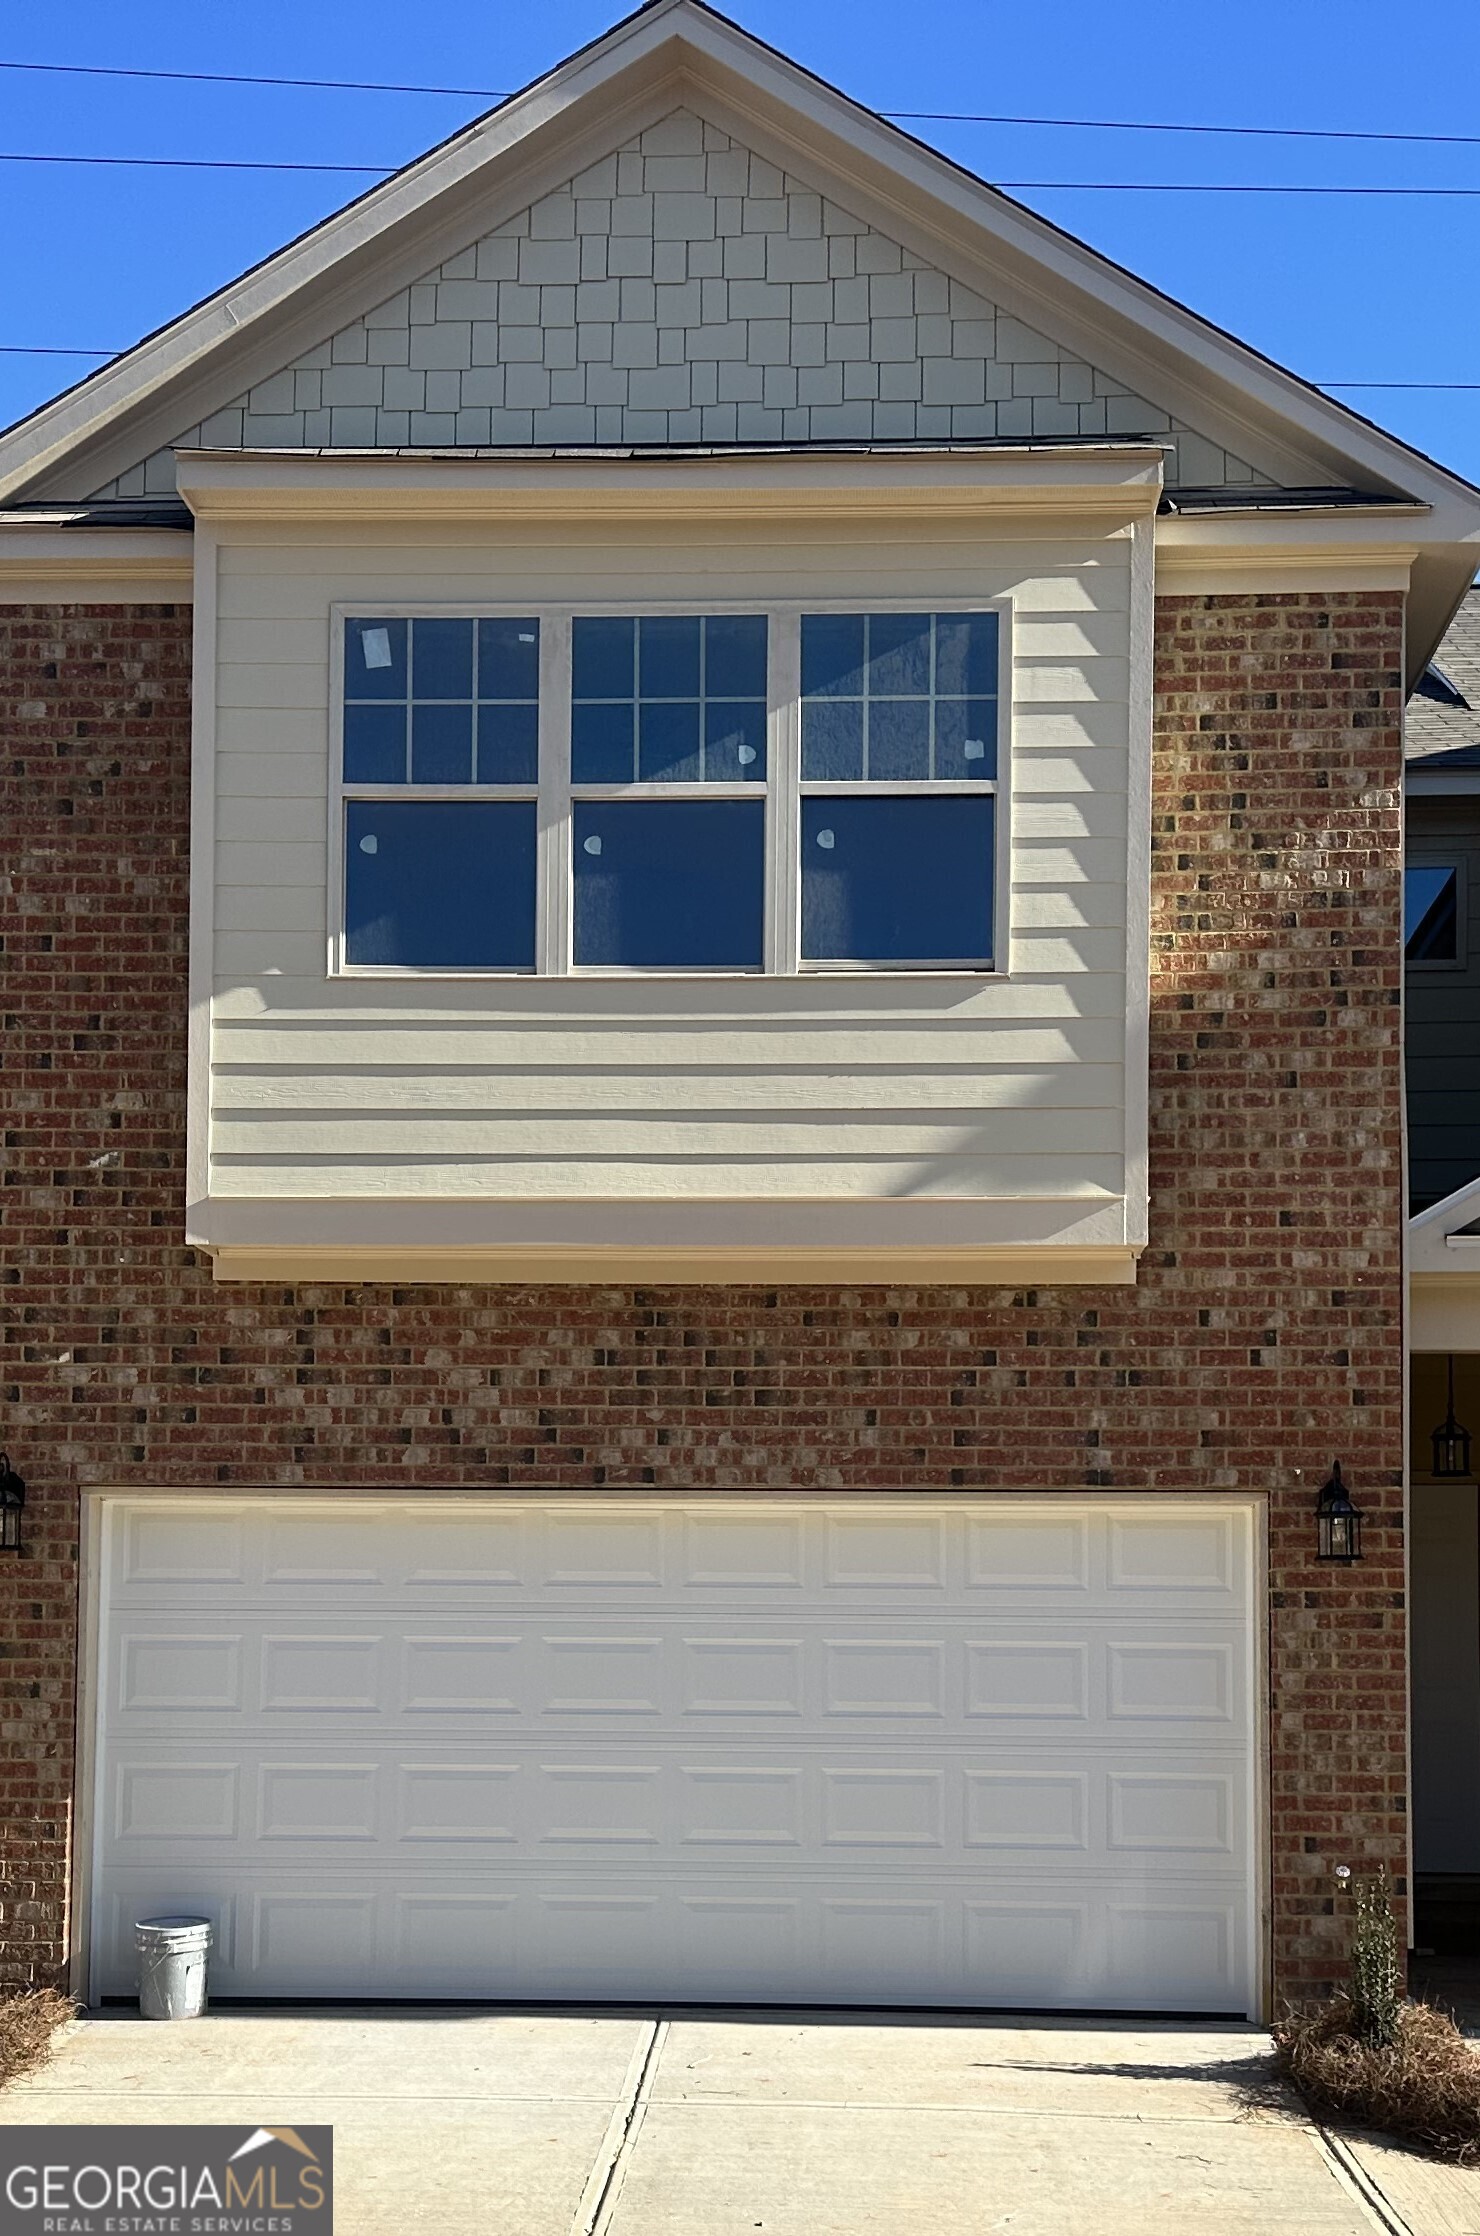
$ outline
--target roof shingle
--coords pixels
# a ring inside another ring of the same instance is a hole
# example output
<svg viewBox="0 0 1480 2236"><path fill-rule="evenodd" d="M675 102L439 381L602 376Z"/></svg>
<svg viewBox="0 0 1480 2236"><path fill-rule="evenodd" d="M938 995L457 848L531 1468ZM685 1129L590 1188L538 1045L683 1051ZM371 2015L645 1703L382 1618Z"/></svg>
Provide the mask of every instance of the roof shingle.
<svg viewBox="0 0 1480 2236"><path fill-rule="evenodd" d="M1472 748L1480 766L1480 584L1467 591L1429 670L1416 687L1407 707L1406 758L1411 763Z"/></svg>

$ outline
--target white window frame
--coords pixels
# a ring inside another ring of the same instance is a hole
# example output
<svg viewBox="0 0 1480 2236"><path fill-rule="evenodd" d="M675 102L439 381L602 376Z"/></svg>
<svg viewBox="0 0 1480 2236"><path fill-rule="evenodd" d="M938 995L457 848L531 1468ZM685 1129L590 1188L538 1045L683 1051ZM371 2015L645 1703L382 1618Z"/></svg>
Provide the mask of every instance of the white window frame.
<svg viewBox="0 0 1480 2236"><path fill-rule="evenodd" d="M1009 975L1013 608L1011 598L943 598L931 593L908 596L774 601L641 599L553 604L534 601L339 601L330 608L330 700L326 964L328 977L406 980L672 979L855 978L1005 978ZM801 620L804 615L950 611L998 615L996 775L991 779L805 783L801 779ZM575 618L691 617L762 614L768 623L766 776L762 783L572 785L570 774L571 643ZM537 786L346 784L343 771L345 643L349 619L537 619L541 631ZM994 798L993 955L990 963L805 962L801 958L800 806L803 796L940 796L953 794ZM761 800L765 819L765 911L762 964L758 970L721 967L577 965L573 957L573 802L665 800ZM345 821L347 800L526 802L534 795L537 811L536 938L533 970L351 963L345 953L346 879Z"/></svg>

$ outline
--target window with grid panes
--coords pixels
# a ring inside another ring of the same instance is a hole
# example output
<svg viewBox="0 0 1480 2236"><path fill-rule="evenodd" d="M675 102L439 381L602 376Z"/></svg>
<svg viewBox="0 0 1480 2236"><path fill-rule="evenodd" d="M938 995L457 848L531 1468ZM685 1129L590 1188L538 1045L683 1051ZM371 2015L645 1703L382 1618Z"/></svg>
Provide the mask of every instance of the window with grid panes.
<svg viewBox="0 0 1480 2236"><path fill-rule="evenodd" d="M610 973L860 969L990 969L994 955L999 629L998 612L810 612L782 609L721 613L360 616L345 622L342 754L344 902L340 957L348 969ZM776 677L800 675L800 693L781 691Z"/></svg>
<svg viewBox="0 0 1480 2236"><path fill-rule="evenodd" d="M991 964L993 941L998 638L995 613L885 613L804 614L801 618L801 961L806 964L942 967Z"/></svg>

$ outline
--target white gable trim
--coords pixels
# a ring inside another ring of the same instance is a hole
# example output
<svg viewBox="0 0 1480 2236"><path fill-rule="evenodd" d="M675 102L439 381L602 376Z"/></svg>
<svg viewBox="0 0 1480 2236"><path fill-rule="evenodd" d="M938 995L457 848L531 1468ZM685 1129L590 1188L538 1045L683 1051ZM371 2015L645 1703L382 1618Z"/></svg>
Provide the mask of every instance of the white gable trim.
<svg viewBox="0 0 1480 2236"><path fill-rule="evenodd" d="M659 0L655 9L627 22L279 251L0 437L0 504L22 492L42 495L59 469L84 458L90 486L109 479L202 414L192 403L192 375L232 390L256 379L409 282L466 241L469 204L478 199L477 229L486 229L497 167L518 150L520 168L499 200L511 212L568 178L572 169L663 113L677 98L671 79L661 93L654 88L654 24L693 0ZM591 104L583 120L571 117L581 103ZM631 71L631 83L618 88L613 81Z"/></svg>
<svg viewBox="0 0 1480 2236"><path fill-rule="evenodd" d="M1465 1274L1480 1283L1480 1235L1470 1235L1460 1231L1480 1219L1480 1177L1409 1220L1409 1266L1411 1274Z"/></svg>
<svg viewBox="0 0 1480 2236"><path fill-rule="evenodd" d="M1460 1230L1480 1218L1480 1179L1476 1179L1409 1220L1407 1232L1408 1303L1407 1344L1408 1352L1480 1352L1480 1236L1463 1235Z"/></svg>
<svg viewBox="0 0 1480 2236"><path fill-rule="evenodd" d="M484 224L493 191L513 209L570 172L582 149L604 148L683 98L692 100L759 151L806 175L830 174L859 216L948 267L1060 341L1117 372L1282 480L1376 484L1434 507L1433 540L1480 542L1480 503L1466 484L1328 399L787 61L694 0L658 0L520 94L18 427L0 443L0 497L41 489L84 459L94 487L200 416L189 396L194 374L237 389L304 342L401 284L465 223L475 193Z"/></svg>

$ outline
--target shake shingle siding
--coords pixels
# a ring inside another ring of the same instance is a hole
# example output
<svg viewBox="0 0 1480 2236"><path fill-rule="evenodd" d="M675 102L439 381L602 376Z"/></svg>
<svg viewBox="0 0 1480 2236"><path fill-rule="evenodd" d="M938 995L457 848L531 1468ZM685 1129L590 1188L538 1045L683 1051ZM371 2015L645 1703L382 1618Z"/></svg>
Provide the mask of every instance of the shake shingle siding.
<svg viewBox="0 0 1480 2236"><path fill-rule="evenodd" d="M192 427L98 493L131 498L175 489L173 449L799 442L1148 436L1166 439L1168 481L1197 487L1265 481L1246 462L893 241L687 110L677 111Z"/></svg>

